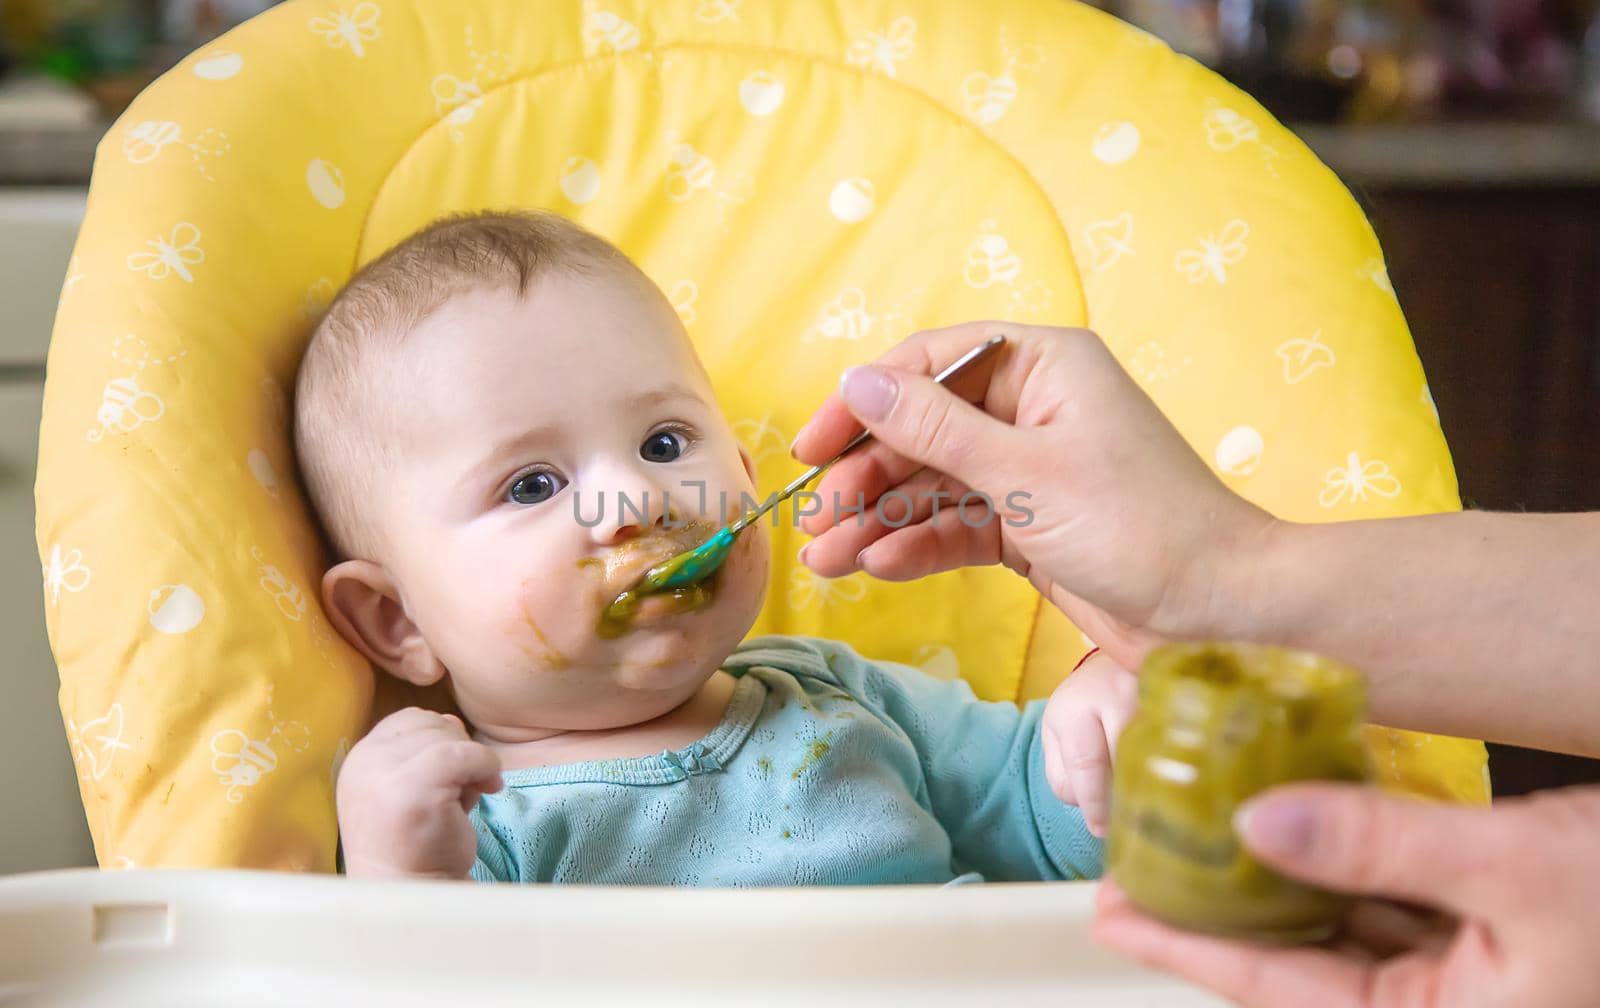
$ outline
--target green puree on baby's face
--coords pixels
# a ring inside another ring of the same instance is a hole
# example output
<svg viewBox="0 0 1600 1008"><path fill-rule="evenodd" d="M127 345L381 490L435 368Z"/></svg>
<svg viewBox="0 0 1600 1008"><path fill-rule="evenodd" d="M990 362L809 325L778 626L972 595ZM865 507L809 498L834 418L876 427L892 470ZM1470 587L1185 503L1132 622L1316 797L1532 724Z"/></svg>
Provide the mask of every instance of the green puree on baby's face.
<svg viewBox="0 0 1600 1008"><path fill-rule="evenodd" d="M1140 675L1139 711L1116 745L1107 869L1132 902L1151 915L1179 927L1226 936L1285 943L1322 940L1337 931L1348 908L1348 898L1288 880L1260 864L1238 843L1233 826L1234 812L1250 797L1277 784L1312 779L1366 781L1370 774L1361 728L1366 693L1361 675L1347 666L1306 653L1252 645L1197 644L1162 647L1149 656Z"/></svg>
<svg viewBox="0 0 1600 1008"><path fill-rule="evenodd" d="M706 605L713 596L712 588L705 582L691 586L653 595L636 588L624 592L603 611L597 629L597 634L606 640L620 637L631 629L634 617L641 602L650 597L658 597L666 600L668 614L686 612Z"/></svg>
<svg viewBox="0 0 1600 1008"><path fill-rule="evenodd" d="M659 596L660 615L674 615L703 607L713 601L718 580L714 574L690 585L664 589L651 584L650 575L689 563L694 548L713 533L709 523L702 520L669 527L665 535L679 551L663 562L657 564L637 583L621 593L602 611L597 627L597 635L607 640L621 637L632 629L640 606L648 597ZM577 561L578 570L594 570L604 582L608 567L615 563L627 563L640 555L659 550L662 537L658 535L632 539L610 550L607 558L587 557Z"/></svg>

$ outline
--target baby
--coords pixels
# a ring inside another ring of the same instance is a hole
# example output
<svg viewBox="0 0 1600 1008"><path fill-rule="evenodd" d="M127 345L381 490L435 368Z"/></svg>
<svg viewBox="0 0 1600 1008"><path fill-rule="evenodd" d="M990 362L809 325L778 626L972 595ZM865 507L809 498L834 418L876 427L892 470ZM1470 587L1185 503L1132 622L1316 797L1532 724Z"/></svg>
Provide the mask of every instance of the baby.
<svg viewBox="0 0 1600 1008"><path fill-rule="evenodd" d="M296 446L311 499L340 561L324 575L321 598L338 631L375 665L416 686L446 683L462 718L411 707L388 716L353 748L341 771L336 800L348 873L521 881L722 886L949 882L967 876L1011 880L1098 876L1102 851L1084 821L1102 822L1109 747L1131 703L1131 676L1102 658L1090 661L1046 704L980 703L965 683L937 681L915 669L871 661L832 641L769 636L742 642L759 613L768 576L768 537L757 522L702 592L647 598L617 632L601 616L649 567L700 542L756 489L754 465L718 409L709 380L668 300L621 251L559 216L505 213L444 219L364 268L331 305L302 362L296 396Z"/></svg>

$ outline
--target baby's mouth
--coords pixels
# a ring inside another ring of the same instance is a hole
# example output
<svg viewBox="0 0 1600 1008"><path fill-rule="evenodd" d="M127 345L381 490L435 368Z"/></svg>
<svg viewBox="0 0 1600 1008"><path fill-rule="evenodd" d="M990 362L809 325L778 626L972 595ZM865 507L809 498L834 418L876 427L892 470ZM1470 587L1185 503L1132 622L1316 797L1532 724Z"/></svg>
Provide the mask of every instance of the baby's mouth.
<svg viewBox="0 0 1600 1008"><path fill-rule="evenodd" d="M580 562L580 566L594 563L602 568L602 607L596 633L609 640L627 634L638 621L650 622L660 618L701 608L710 603L715 596L717 575L692 586L655 594L644 593L640 588L640 580L651 568L696 547L710 537L714 530L708 522L699 521L644 538L630 541L614 549L604 557Z"/></svg>
<svg viewBox="0 0 1600 1008"><path fill-rule="evenodd" d="M624 592L637 587L644 574L657 565L704 543L716 530L708 521L698 520L679 526L665 528L649 535L630 540L614 548L603 556L580 561L580 565L599 569L601 594L607 603Z"/></svg>

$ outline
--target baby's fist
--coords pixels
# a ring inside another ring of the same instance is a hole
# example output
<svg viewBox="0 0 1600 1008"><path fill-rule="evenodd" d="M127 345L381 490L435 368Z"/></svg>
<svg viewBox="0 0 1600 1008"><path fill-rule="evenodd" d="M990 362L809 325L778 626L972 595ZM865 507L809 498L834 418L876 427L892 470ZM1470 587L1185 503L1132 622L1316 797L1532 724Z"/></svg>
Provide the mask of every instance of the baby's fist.
<svg viewBox="0 0 1600 1008"><path fill-rule="evenodd" d="M1078 805L1088 829L1097 837L1105 836L1108 815L1111 756L1115 743L1133 714L1137 690L1137 678L1103 653L1093 654L1057 688L1046 705L1042 725L1046 775L1055 794L1069 804Z"/></svg>
<svg viewBox="0 0 1600 1008"><path fill-rule="evenodd" d="M467 815L482 795L501 789L500 760L493 750L469 738L459 718L412 707L386 717L352 749L341 770L337 786L337 809L347 873L353 876L418 876L467 878L476 856L476 836Z"/></svg>

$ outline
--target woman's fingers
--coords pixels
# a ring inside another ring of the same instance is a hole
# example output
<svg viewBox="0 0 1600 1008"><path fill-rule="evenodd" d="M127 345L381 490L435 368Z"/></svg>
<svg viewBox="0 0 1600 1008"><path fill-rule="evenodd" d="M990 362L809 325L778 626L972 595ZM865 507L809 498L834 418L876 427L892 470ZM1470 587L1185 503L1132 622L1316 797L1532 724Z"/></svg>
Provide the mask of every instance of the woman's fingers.
<svg viewBox="0 0 1600 1008"><path fill-rule="evenodd" d="M1240 814L1239 827L1244 840L1261 860L1290 876L1335 890L1445 907L1461 913L1492 914L1510 900L1523 898L1507 883L1526 856L1520 818L1513 811L1441 805L1387 796L1376 790L1355 785L1307 784L1277 789L1249 802Z"/></svg>
<svg viewBox="0 0 1600 1008"><path fill-rule="evenodd" d="M942 515L949 508L955 485L946 477L932 470L920 470L903 483L879 491L864 501L841 501L822 495L819 502L822 513L809 516L805 521L818 520L826 530L807 546L805 562L815 573L827 577L845 576L860 569L856 559L863 549L893 533Z"/></svg>
<svg viewBox="0 0 1600 1008"><path fill-rule="evenodd" d="M876 509L842 522L805 545L802 560L813 572L828 577L842 577L862 569L883 580L905 581L966 565L987 565L1001 561L1003 519L981 502L968 507L960 504L965 488L930 470L920 473L905 485L905 495L887 498L880 517Z"/></svg>
<svg viewBox="0 0 1600 1008"><path fill-rule="evenodd" d="M1145 964L1183 976L1249 1008L1312 1005L1322 1008L1357 1008L1376 966L1359 958L1348 957L1320 948L1273 948L1178 931L1143 916L1116 890L1103 882L1099 912L1091 930L1096 940Z"/></svg>
<svg viewBox="0 0 1600 1008"><path fill-rule="evenodd" d="M913 334L884 353L872 363L925 375L934 375L993 334L1017 332L1021 328L993 322L972 322ZM807 464L820 464L840 451L863 427L836 392L827 397L796 437L791 449L794 456Z"/></svg>
<svg viewBox="0 0 1600 1008"><path fill-rule="evenodd" d="M1380 900L1362 900L1353 907L1345 925L1344 936L1352 942L1380 959L1411 951L1441 954L1446 950L1456 927L1455 921L1436 912Z"/></svg>

